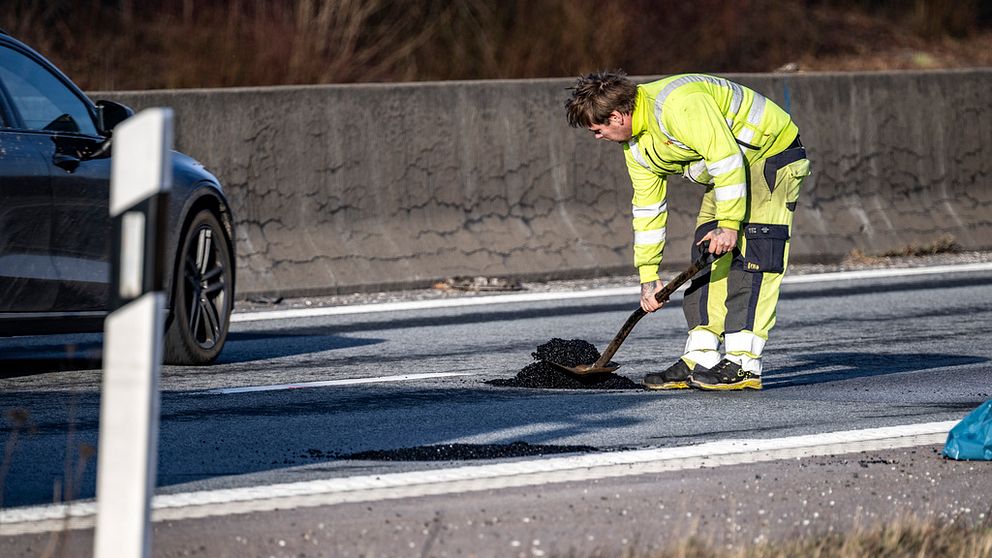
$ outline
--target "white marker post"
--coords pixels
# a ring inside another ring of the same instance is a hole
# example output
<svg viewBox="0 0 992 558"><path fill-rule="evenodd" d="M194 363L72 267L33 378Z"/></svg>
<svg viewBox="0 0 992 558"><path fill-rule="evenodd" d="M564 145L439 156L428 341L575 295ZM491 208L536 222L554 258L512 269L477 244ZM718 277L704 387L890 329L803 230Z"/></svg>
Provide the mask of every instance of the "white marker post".
<svg viewBox="0 0 992 558"><path fill-rule="evenodd" d="M163 281L168 195L172 182L171 159L173 113L168 107L143 111L118 126L114 132L110 209L113 227L111 282L111 312L106 319L103 358L104 365L99 433L97 480L97 513L94 552L95 558L137 558L150 556L151 540L150 505L156 481L157 444L159 417L159 374L162 357L165 297Z"/></svg>

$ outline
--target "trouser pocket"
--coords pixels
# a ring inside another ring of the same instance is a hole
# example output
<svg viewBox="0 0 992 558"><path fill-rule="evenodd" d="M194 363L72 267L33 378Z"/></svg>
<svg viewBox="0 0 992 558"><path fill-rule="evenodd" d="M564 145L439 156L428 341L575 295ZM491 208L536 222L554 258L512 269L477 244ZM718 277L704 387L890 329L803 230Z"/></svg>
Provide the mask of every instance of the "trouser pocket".
<svg viewBox="0 0 992 558"><path fill-rule="evenodd" d="M768 188L770 195L770 200L773 205L784 205L789 212L795 212L801 184L804 178L810 174L810 163L806 156L806 150L801 147L786 150L765 160L762 172L762 176Z"/></svg>
<svg viewBox="0 0 992 558"><path fill-rule="evenodd" d="M804 158L789 165L786 169L788 173L786 180L786 208L793 213L796 209L797 201L799 197L801 186L805 178L811 174L809 160Z"/></svg>
<svg viewBox="0 0 992 558"><path fill-rule="evenodd" d="M748 223L743 226L745 241L744 264L745 271L752 272L783 273L785 266L785 254L787 243L790 237L788 225L780 225L753 223Z"/></svg>

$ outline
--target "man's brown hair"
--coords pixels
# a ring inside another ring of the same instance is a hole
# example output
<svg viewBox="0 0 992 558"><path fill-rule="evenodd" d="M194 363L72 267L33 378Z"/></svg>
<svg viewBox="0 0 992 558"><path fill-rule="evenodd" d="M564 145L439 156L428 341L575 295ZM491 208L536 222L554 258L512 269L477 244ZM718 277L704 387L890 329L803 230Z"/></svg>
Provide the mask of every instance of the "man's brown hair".
<svg viewBox="0 0 992 558"><path fill-rule="evenodd" d="M612 72L604 71L592 73L579 77L571 89L572 94L565 104L569 126L577 128L582 127L587 128L592 125L606 123L614 110L624 114L631 114L634 110L638 88L621 69Z"/></svg>

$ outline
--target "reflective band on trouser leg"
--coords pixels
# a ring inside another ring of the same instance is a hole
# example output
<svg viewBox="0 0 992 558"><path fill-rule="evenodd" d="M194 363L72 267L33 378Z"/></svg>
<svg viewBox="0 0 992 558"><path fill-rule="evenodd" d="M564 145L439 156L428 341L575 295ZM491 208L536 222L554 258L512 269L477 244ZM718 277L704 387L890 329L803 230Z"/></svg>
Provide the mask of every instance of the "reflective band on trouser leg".
<svg viewBox="0 0 992 558"><path fill-rule="evenodd" d="M739 332L725 334L725 347L727 355L727 359L736 362L741 365L744 370L760 375L762 370L761 357L766 340L749 331L741 331Z"/></svg>
<svg viewBox="0 0 992 558"><path fill-rule="evenodd" d="M660 229L644 231L634 231L634 245L655 245L664 242L666 238L666 231L665 227Z"/></svg>
<svg viewBox="0 0 992 558"><path fill-rule="evenodd" d="M682 358L705 368L711 368L719 362L721 357L719 350L719 337L715 334L705 329L700 328L690 331L687 340L683 357Z"/></svg>
<svg viewBox="0 0 992 558"><path fill-rule="evenodd" d="M632 205L632 214L634 218L653 218L667 212L667 202L663 200L660 202L646 206L642 206Z"/></svg>

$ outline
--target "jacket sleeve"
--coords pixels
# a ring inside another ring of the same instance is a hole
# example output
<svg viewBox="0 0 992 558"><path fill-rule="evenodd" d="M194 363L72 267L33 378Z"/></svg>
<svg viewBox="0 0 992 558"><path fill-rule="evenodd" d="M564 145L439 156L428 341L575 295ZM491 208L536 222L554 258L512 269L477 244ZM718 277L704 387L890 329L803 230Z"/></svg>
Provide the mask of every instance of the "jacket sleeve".
<svg viewBox="0 0 992 558"><path fill-rule="evenodd" d="M718 227L739 230L745 215L747 190L747 168L745 159L722 112L712 97L703 93L694 93L667 103L662 118L672 136L702 157L713 180Z"/></svg>
<svg viewBox="0 0 992 558"><path fill-rule="evenodd" d="M641 165L634 157L629 147L625 145L625 157L634 192L632 200L632 220L634 235L633 249L634 253L634 264L638 271L641 284L659 279L658 269L663 257L668 217L666 195L666 177L655 173Z"/></svg>

